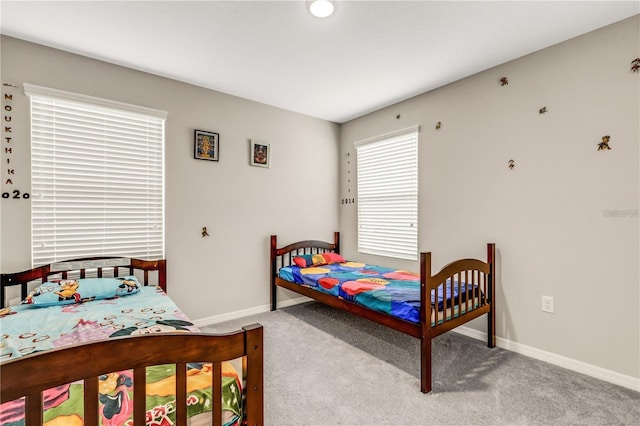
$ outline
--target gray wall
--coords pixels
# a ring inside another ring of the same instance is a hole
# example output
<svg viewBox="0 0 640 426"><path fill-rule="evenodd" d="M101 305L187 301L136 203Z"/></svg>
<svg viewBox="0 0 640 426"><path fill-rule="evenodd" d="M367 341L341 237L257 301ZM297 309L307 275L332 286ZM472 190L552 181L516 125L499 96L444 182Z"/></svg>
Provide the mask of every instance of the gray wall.
<svg viewBox="0 0 640 426"><path fill-rule="evenodd" d="M433 251L435 269L458 257L484 257L486 242L498 243L498 334L501 345L532 354L541 353L588 366L589 373L602 368L603 376L638 387L640 350L639 223L637 212L639 205L640 75L630 72L630 60L640 56L638 16L511 62L339 126L335 124L185 84L9 38L2 37L2 81L15 83L13 132L21 146L12 157L24 188L29 188L28 103L20 85L25 82L151 107L168 111L166 150L166 255L169 261L169 294L193 320L265 308L268 300L268 235L276 232L284 243L307 238L329 239L339 223L344 253L349 258L417 270L417 263L358 255L356 244L356 204L335 204L340 199L356 197L354 141L420 124L420 249ZM29 202L0 202L0 269L7 272L30 267ZM221 133L221 162L214 163L192 159L192 140L194 127ZM274 155L270 170L248 166L248 140L252 137L270 141ZM556 314L541 313L541 295L554 296ZM597 145L605 134L611 135L611 151L597 152ZM631 216L607 217L604 211L616 209ZM480 320L469 329L480 333L486 329ZM207 226L212 237L201 239L200 227ZM510 84L501 88L499 78L508 76ZM517 166L511 171L506 164L511 158ZM545 105L549 111L542 116L537 111ZM235 278L236 270L245 275L241 281Z"/></svg>
<svg viewBox="0 0 640 426"><path fill-rule="evenodd" d="M419 148L419 249L433 252L435 270L457 257L485 257L485 243L496 242L498 251L497 332L504 346L517 347L530 354L539 351L606 369L640 389L639 268L639 160L640 74L630 72L630 61L640 56L638 16L502 65L344 124L341 128L341 198L356 188L354 142L416 124L421 126ZM350 258L416 270L418 264L357 254L357 208L349 204L339 207L344 255ZM541 295L555 297L555 314L541 312ZM596 151L603 135L611 135L610 151ZM631 216L611 217L604 214L606 209L617 209ZM485 332L485 321L476 321L472 328ZM510 84L501 87L499 79L506 76ZM514 170L507 168L510 159L516 161ZM546 105L546 115L537 111ZM434 129L440 120L441 130Z"/></svg>
<svg viewBox="0 0 640 426"><path fill-rule="evenodd" d="M168 111L166 126L166 255L168 261L168 292L191 319L198 320L267 305L269 300L269 236L275 232L284 242L304 237L330 239L338 224L338 125L333 123L72 54L2 36L2 81L17 84L17 88L2 88L13 93L13 134L15 149L10 161L16 172L15 181L24 190L30 189L29 118L29 99L23 92L22 83L30 83ZM28 201L1 200L1 271L6 272L30 268L30 207ZM220 134L220 159L219 163L193 159L193 129L211 130ZM249 141L253 138L270 142L272 151L271 167L267 169L249 166ZM202 226L207 226L210 237L202 238L200 233Z"/></svg>

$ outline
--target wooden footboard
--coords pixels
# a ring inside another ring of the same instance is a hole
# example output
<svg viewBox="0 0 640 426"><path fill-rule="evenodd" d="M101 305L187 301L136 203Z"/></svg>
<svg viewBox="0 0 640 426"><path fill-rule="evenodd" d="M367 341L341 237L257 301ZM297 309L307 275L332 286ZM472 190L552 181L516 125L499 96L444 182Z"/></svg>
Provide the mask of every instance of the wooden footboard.
<svg viewBox="0 0 640 426"><path fill-rule="evenodd" d="M439 286L452 294L457 289L457 299L445 299L442 309L437 304L432 306L431 321L425 321L427 327L433 329L431 333L434 337L484 314L492 314L488 317L490 323L488 346L495 346L493 323L495 316L493 309L492 298L495 288L494 278L495 270L494 260L495 256L495 244L487 244L487 262L474 259L462 259L451 262L434 275L431 275L431 253L421 253L421 285L425 294L421 296L421 300L428 300L427 295L433 291L437 293ZM462 282L475 289L467 300L463 300L461 288ZM434 317L440 320L434 321Z"/></svg>
<svg viewBox="0 0 640 426"><path fill-rule="evenodd" d="M434 275L431 275L431 252L421 253L420 273L421 291L421 382L421 392L428 393L432 388L432 375L431 371L432 359L432 339L472 320L486 314L488 323L487 329L488 347L495 348L495 309L493 296L495 292L495 244L489 243L487 247L487 262L474 259L462 259L451 262ZM431 300L430 296L433 291L437 294L439 286L443 291L454 294L454 287L457 287L458 298L449 300L445 297L444 304L441 310L438 303L425 309L425 300ZM473 288L470 296L462 300L461 282Z"/></svg>
<svg viewBox="0 0 640 426"><path fill-rule="evenodd" d="M146 402L147 368L160 365L175 365L175 411L177 425L186 425L188 400L187 395L187 363L212 363L211 388L216 397L212 399L211 424L219 425L223 424L222 389L223 362L242 359L243 399L243 425L262 425L264 416L263 399L263 330L261 325L253 324L233 333L223 334L183 333L163 333L111 338L29 354L0 364L0 403L16 401L23 397L26 426L43 424L43 391L78 381L83 381L84 407L84 425L97 425L99 420L99 376L122 371L133 371L133 421L135 425L144 425L147 412ZM112 257L100 258L94 257L66 261L42 266L27 271L0 275L2 307L6 299L5 291L13 286L19 287L23 300L31 289L44 282L60 279L105 278L135 275L143 285L157 285L166 291L166 263L164 259L150 261L130 258Z"/></svg>
<svg viewBox="0 0 640 426"><path fill-rule="evenodd" d="M135 425L144 425L146 413L146 367L167 364L176 364L176 419L178 425L187 425L187 362L211 362L213 367L212 389L219 396L212 401L211 421L213 425L222 425L222 362L242 357L245 369L245 395L244 416L248 425L263 425L263 330L260 324L252 324L237 332L219 335L183 333L151 334L143 336L115 338L29 355L0 365L0 404L25 397L26 426L43 424L43 391L61 385L80 380L84 381L84 425L98 425L99 375L126 370L133 370L134 384L133 407L133 420Z"/></svg>
<svg viewBox="0 0 640 426"><path fill-rule="evenodd" d="M433 276L431 272L431 253L421 253L420 271L421 299L420 323L416 324L381 312L374 311L363 306L304 286L281 279L278 275L279 269L293 264L292 260L295 255L321 253L328 251L339 252L339 233L335 232L334 243L312 240L303 241L278 248L277 237L271 235L271 298L272 310L277 309L277 286L285 288L333 307L367 319L417 338L421 340L421 390L425 393L431 392L431 340L437 336L476 318L486 314L488 323L488 347L495 347L495 308L494 304L495 284L495 244L487 244L487 261L472 259L457 260L447 265ZM450 301L445 298L444 306L439 307L438 303L431 305L431 292L437 293L439 288L444 291L448 289L453 295L456 285L458 297ZM462 282L473 289L467 292L461 290ZM468 295L464 300L462 294Z"/></svg>

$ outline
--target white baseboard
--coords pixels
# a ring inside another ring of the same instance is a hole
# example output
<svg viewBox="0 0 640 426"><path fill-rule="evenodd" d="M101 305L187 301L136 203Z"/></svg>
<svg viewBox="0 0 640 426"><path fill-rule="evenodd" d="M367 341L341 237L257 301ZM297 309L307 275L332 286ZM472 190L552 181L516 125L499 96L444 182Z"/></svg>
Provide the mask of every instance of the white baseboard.
<svg viewBox="0 0 640 426"><path fill-rule="evenodd" d="M497 336L496 343L498 347L574 371L640 392L640 378L629 376L599 367L539 349L508 340ZM266 312L271 309L269 304L243 310L205 318L194 321L196 327L201 327ZM482 341L486 341L487 333L464 326L459 326L452 331ZM278 307L283 308L313 300L303 296L279 302Z"/></svg>
<svg viewBox="0 0 640 426"><path fill-rule="evenodd" d="M203 327L223 322L237 319L270 311L271 305L269 304L259 306L242 310L195 320L192 322L198 327ZM313 300L303 296L283 301L278 303L278 308L284 308Z"/></svg>
<svg viewBox="0 0 640 426"><path fill-rule="evenodd" d="M580 373L640 392L640 378L629 376L586 363L515 342L497 336L496 341L497 346L508 350ZM464 326L460 326L453 330L458 333L482 341L486 341L487 337L487 333Z"/></svg>

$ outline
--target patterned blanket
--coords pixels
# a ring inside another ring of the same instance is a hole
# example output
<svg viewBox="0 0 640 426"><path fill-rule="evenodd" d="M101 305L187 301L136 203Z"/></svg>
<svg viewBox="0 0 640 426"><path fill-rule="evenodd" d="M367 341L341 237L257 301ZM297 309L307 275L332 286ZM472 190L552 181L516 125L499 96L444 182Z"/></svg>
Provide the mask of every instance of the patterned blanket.
<svg viewBox="0 0 640 426"><path fill-rule="evenodd" d="M385 313L413 323L420 323L420 284L419 275L415 273L396 269L362 263L345 261L308 267L290 266L279 269L280 278L295 283L307 286L314 289L364 306L373 310ZM466 283L448 280L444 285L440 285L437 292L431 291L431 304L433 308L437 302L439 312L444 309L446 299L446 306L451 307L455 303L463 303L472 297L474 291L478 291L477 287Z"/></svg>
<svg viewBox="0 0 640 426"><path fill-rule="evenodd" d="M0 363L32 353L89 341L111 337L171 331L197 332L198 330L161 289L156 287L143 287L139 293L113 299L94 300L82 303L51 305L40 307L30 304L20 305L4 311L0 320ZM110 426L132 426L132 409L133 371L122 371L100 376L100 424ZM147 425L174 425L175 379L175 365L148 367L147 374ZM44 392L44 424L50 426L61 425L70 426L82 423L83 392L81 383L72 383ZM188 364L188 414L192 425L210 419L212 365L205 363ZM242 387L240 377L232 364L226 362L223 366L223 406L226 425L236 425L240 423L242 404ZM0 405L0 426L23 425L24 403L20 400Z"/></svg>

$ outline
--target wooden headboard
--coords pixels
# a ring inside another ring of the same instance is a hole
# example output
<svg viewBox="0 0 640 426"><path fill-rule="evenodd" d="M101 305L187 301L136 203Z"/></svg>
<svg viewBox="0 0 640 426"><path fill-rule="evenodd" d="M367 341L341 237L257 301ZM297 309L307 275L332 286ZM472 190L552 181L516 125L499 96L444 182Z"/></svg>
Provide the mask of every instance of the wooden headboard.
<svg viewBox="0 0 640 426"><path fill-rule="evenodd" d="M334 242L327 242L319 240L308 240L296 242L280 248L278 248L277 235L271 235L270 242L270 254L271 284L270 286L271 310L277 310L276 279L279 268L292 265L294 256L310 254L315 254L331 252L340 253L340 232L334 232Z"/></svg>
<svg viewBox="0 0 640 426"><path fill-rule="evenodd" d="M90 257L63 261L37 267L33 269L15 273L0 274L0 308L5 307L7 287L20 286L22 301L27 297L30 285L37 285L52 279L63 279L99 277L116 277L128 275L135 275L139 271L143 285L158 284L166 293L166 259L150 261L132 258L118 257ZM152 282L149 271L157 271L157 280Z"/></svg>

